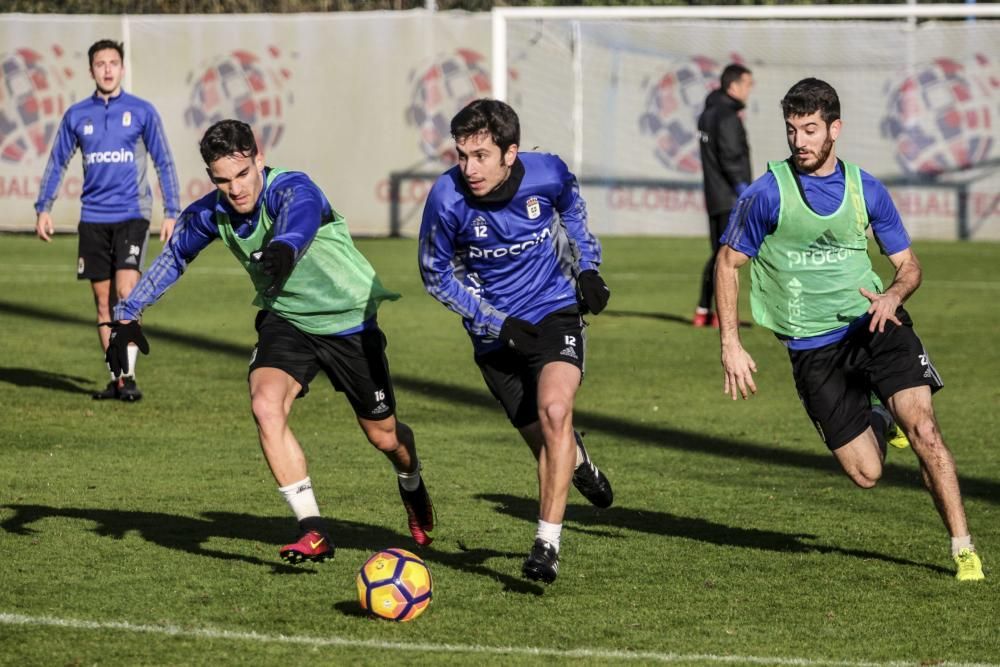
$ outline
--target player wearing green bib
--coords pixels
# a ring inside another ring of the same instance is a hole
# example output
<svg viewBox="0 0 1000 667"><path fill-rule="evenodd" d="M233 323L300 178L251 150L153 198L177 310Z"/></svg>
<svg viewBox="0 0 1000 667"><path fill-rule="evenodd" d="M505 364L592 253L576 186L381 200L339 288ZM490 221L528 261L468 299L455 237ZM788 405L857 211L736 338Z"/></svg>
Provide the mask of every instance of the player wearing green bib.
<svg viewBox="0 0 1000 667"><path fill-rule="evenodd" d="M400 296L385 289L366 258L355 248L343 217L333 209L318 186L303 173L265 167L250 126L228 119L208 128L199 147L216 191L186 207L168 244L133 291L114 309L116 324L107 357L112 370L128 370L127 345L135 342L144 353L149 349L137 318L175 282L193 259L215 239L221 239L248 274L256 291L258 341L251 355L249 377L251 405L264 455L281 492L300 522L300 539L280 549L280 556L288 562L321 561L333 556L334 549L317 505L302 448L289 427L288 418L295 399L305 395L313 378L322 370L350 402L366 438L389 459L395 469L411 535L421 547L432 542L433 508L420 473L412 430L395 417L395 400L385 352L386 340L375 319L380 302Z"/></svg>
<svg viewBox="0 0 1000 667"><path fill-rule="evenodd" d="M985 578L967 526L954 459L943 439L933 410L932 393L944 386L901 304L920 286L922 270L895 207L884 186L861 168L836 158L834 144L841 131L840 104L835 89L819 79L804 79L790 89L782 101L788 145L793 155L788 160L769 163L768 172L749 187L738 200L723 238L715 267L725 394L746 399L757 390L753 378L757 365L743 347L738 331L738 268L751 263L751 305L755 321L773 331L788 348L798 395L818 432L850 479L861 488L873 488L882 474L887 444L914 449L926 484L948 533L959 580L979 580ZM874 272L867 252L869 228L896 271L887 289Z"/></svg>

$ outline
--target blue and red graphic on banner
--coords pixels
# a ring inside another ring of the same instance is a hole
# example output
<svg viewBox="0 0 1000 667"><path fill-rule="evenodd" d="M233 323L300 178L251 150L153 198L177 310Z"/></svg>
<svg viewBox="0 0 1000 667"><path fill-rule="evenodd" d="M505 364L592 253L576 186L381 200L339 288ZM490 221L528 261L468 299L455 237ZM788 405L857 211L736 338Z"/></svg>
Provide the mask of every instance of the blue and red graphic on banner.
<svg viewBox="0 0 1000 667"><path fill-rule="evenodd" d="M881 124L883 136L896 141L896 161L906 173L929 175L972 167L996 154L995 143L997 116L1000 111L1000 74L983 54L976 54L972 60L964 63L948 58L940 58L918 67L916 72L886 85L887 109Z"/></svg>
<svg viewBox="0 0 1000 667"><path fill-rule="evenodd" d="M11 164L20 164L30 159L38 158L45 159L64 112L75 101L68 83L74 76L73 70L62 63L64 51L59 45L52 44L46 54L27 47L0 54L0 161Z"/></svg>
<svg viewBox="0 0 1000 667"><path fill-rule="evenodd" d="M706 96L719 85L720 66L718 62L705 56L693 56L648 85L645 100L645 112L639 117L640 133L652 137L654 141L653 151L656 157L667 169L687 174L700 174L701 167L699 134L697 128L697 118L703 109ZM734 62L740 62L739 58L733 58Z"/></svg>
<svg viewBox="0 0 1000 667"><path fill-rule="evenodd" d="M263 152L278 145L284 132L287 108L295 101L289 83L293 72L280 63L281 53L277 47L269 46L263 56L239 49L216 56L204 69L189 73L187 80L192 86L189 105L185 112L185 121L188 127L202 132L215 122L229 118L236 118L249 124L255 130L259 149Z"/></svg>
<svg viewBox="0 0 1000 667"><path fill-rule="evenodd" d="M450 122L453 116L472 100L491 95L491 77L483 55L475 51L464 49L458 49L452 54L440 57L425 68L412 70L409 78L412 86L411 101L406 110L406 120L409 125L418 129L421 150L429 158L447 165L454 164L457 160L450 134Z"/></svg>

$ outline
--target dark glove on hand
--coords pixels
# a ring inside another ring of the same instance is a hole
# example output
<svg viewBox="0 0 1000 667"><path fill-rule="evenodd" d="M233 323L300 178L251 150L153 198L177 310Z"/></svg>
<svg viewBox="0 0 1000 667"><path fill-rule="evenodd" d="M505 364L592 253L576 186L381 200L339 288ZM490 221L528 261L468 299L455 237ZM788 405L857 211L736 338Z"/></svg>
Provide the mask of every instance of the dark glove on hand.
<svg viewBox="0 0 1000 667"><path fill-rule="evenodd" d="M116 377L129 373L128 344L135 344L143 354L149 354L149 344L142 331L139 322L134 320L127 323L115 323L111 325L112 329L108 348L106 354L106 360L112 373Z"/></svg>
<svg viewBox="0 0 1000 667"><path fill-rule="evenodd" d="M264 290L264 295L272 298L278 295L285 281L294 268L295 260L295 250L285 242L272 242L262 250L251 254L251 261L261 265L261 269L264 274L272 277L272 283Z"/></svg>
<svg viewBox="0 0 1000 667"><path fill-rule="evenodd" d="M499 338L506 345L520 353L526 353L536 345L540 331L539 327L521 318L510 316L504 320L500 331Z"/></svg>
<svg viewBox="0 0 1000 667"><path fill-rule="evenodd" d="M584 311L597 315L606 308L610 295L610 290L606 283L596 270L588 269L580 273L577 278L578 299L582 304Z"/></svg>

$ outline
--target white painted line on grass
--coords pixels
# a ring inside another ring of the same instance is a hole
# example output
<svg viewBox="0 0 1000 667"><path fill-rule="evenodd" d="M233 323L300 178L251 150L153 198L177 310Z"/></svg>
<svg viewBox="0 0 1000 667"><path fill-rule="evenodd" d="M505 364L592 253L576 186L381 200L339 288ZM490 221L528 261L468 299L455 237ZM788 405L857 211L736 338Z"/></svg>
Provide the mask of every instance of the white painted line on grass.
<svg viewBox="0 0 1000 667"><path fill-rule="evenodd" d="M434 653L459 653L497 655L539 656L559 658L581 658L601 660L641 661L671 663L682 662L696 662L777 665L808 667L912 667L925 664L925 660L879 662L827 660L810 658L765 657L738 655L684 654L641 651L621 651L601 649L581 648L567 650L520 646L496 647L464 644L414 643L354 639L338 637L322 637L271 635L248 632L168 625L146 625L112 621L91 621L5 613L0 613L0 624L8 625L57 627L78 630L109 630L217 640L247 641L272 644L290 644L317 647L329 646ZM932 663L937 667L1000 667L987 663L963 663L944 661Z"/></svg>

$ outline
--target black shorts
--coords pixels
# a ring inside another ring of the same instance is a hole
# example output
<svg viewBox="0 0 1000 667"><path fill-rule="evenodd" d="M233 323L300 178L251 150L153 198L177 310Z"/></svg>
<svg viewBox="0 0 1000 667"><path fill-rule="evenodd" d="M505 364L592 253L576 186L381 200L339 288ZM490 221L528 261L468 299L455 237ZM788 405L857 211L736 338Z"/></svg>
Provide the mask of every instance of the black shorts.
<svg viewBox="0 0 1000 667"><path fill-rule="evenodd" d="M511 423L518 429L538 421L537 390L537 380L543 366L551 362L562 361L572 364L581 370L581 383L585 367L585 322L575 308L553 312L537 324L541 330L537 347L523 354L505 346L474 358L490 391L503 407Z"/></svg>
<svg viewBox="0 0 1000 667"><path fill-rule="evenodd" d="M118 223L95 223L81 222L78 227L78 257L77 278L94 281L111 280L115 271L130 269L142 271L149 234L149 221L144 219L132 219Z"/></svg>
<svg viewBox="0 0 1000 667"><path fill-rule="evenodd" d="M919 338L913 330L909 314L901 306L896 313L902 327L887 321L884 333L870 332L866 323L843 340L817 349L789 351L793 374L800 399L817 430L829 449L834 450L848 443L870 426L870 391L883 402L900 390L927 384L934 393L943 386L942 379L932 364Z"/></svg>
<svg viewBox="0 0 1000 667"><path fill-rule="evenodd" d="M361 332L342 336L328 335L316 335L303 332L282 317L269 311L259 311L255 324L258 333L258 341L251 355L249 371L265 367L281 369L291 376L302 386L299 397L305 396L311 382L320 369L324 371L337 391L345 394L357 416L369 420L382 420L394 415L396 406L387 359L385 355L386 339L377 324Z"/></svg>

